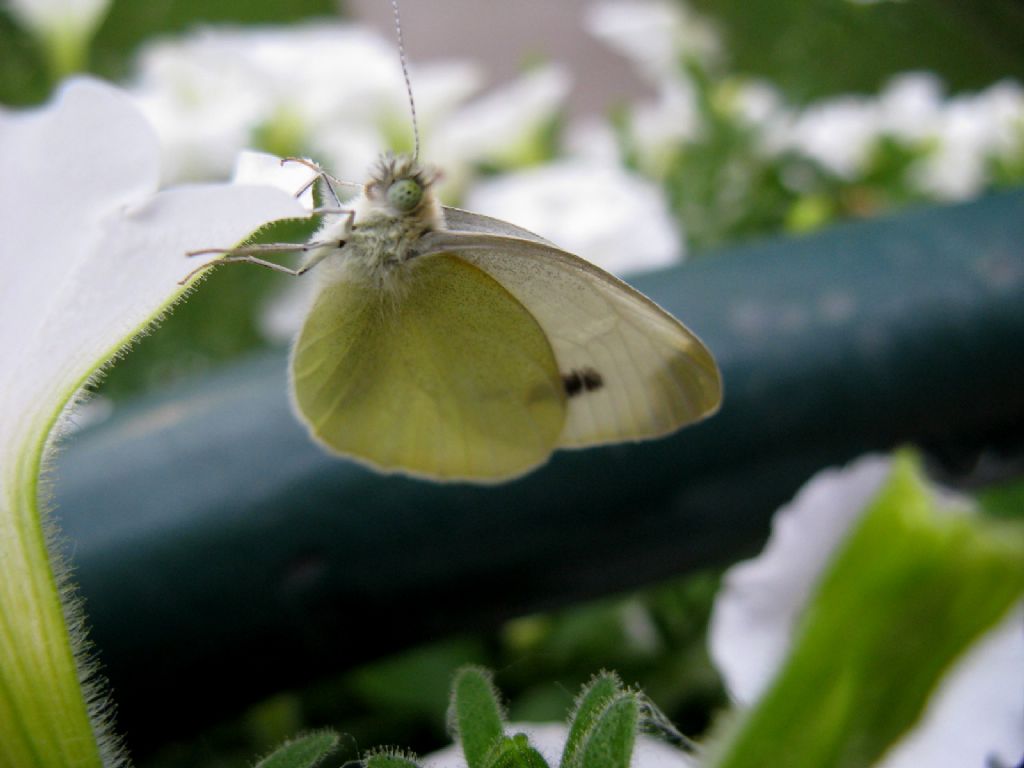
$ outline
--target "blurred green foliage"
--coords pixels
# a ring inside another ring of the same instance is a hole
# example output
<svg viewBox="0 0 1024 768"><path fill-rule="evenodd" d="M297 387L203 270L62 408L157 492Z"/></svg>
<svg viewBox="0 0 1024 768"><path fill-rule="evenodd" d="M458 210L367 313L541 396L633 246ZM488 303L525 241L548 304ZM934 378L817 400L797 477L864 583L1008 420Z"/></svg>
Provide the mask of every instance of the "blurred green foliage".
<svg viewBox="0 0 1024 768"><path fill-rule="evenodd" d="M197 741L168 745L139 764L144 768L208 768L246 765L245 760L281 739L280 733L327 726L345 735L340 751L324 765L340 765L376 745L400 745L422 754L448 743L445 716L452 675L468 662L495 670L495 681L509 703L509 721L564 721L580 688L601 668L615 669L626 684L639 686L684 733L700 733L708 726L710 714L727 703L704 649L704 639L712 598L718 587L718 574L704 573L683 578L638 593L599 600L565 610L517 619L495 632L451 638L379 660L291 695L279 696L254 707L238 721L210 730Z"/></svg>
<svg viewBox="0 0 1024 768"><path fill-rule="evenodd" d="M936 0L857 2L845 0L692 0L689 4L714 20L722 36L731 68L738 73L766 78L780 87L789 98L800 104L836 93L874 93L893 73L927 69L939 75L952 90L977 90L1008 76L1024 81L1024 5L1014 0L989 0L977 3Z"/></svg>

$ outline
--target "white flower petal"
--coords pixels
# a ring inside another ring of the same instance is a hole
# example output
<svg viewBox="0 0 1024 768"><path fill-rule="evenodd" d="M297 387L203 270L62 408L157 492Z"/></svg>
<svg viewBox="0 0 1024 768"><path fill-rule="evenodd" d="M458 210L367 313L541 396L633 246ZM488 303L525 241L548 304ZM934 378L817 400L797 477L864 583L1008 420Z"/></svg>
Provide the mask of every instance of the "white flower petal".
<svg viewBox="0 0 1024 768"><path fill-rule="evenodd" d="M310 184L316 176L316 172L306 165L294 162L283 162L280 157L266 153L247 150L240 153L236 159L231 181L235 184L261 185L272 186L294 196L297 192ZM311 185L297 200L307 210L311 210L314 204Z"/></svg>
<svg viewBox="0 0 1024 768"><path fill-rule="evenodd" d="M962 768L966 766L985 768L990 765L1017 766L1024 752L1024 606L1015 611L974 645L953 667L932 697L919 725L888 753L880 768ZM994 757L999 763L989 763Z"/></svg>
<svg viewBox="0 0 1024 768"><path fill-rule="evenodd" d="M0 196L0 229L5 233L0 273L3 298L0 302L0 389L5 395L0 416L0 443L10 448L8 437L46 428L53 412L136 331L161 311L182 291L176 282L201 262L184 258L187 250L213 246L230 246L269 219L304 215L300 205L280 191L266 187L219 185L183 188L156 193L159 170L156 138L124 93L98 81L79 79L64 86L54 105L28 113L7 113L0 120Z"/></svg>

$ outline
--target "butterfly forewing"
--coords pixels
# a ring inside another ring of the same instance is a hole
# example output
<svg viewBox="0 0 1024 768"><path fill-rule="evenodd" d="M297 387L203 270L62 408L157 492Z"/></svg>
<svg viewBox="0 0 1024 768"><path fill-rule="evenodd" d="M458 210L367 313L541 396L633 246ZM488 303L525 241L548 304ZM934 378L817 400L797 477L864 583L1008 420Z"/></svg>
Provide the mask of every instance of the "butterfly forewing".
<svg viewBox="0 0 1024 768"><path fill-rule="evenodd" d="M519 475L545 461L558 443L566 418L566 394L551 346L536 319L499 282L465 261L441 252L404 266L401 284L384 294L375 286L356 280L342 280L320 291L294 347L292 364L293 392L296 408L316 439L335 452L351 456L377 468L442 479L496 481Z"/></svg>

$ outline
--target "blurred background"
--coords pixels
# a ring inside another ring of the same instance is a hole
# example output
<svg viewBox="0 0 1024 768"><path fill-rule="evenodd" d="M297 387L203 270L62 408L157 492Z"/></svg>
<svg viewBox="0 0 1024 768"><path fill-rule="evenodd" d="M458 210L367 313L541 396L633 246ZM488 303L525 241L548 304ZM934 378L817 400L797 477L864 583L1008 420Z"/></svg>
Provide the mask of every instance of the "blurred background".
<svg viewBox="0 0 1024 768"><path fill-rule="evenodd" d="M523 225L622 276L715 256L719 247L781 234L799 236L844 220L881 216L927 204L960 202L1024 182L1024 5L1013 0L983 2L828 0L518 0L406 0L403 27L426 161L444 169L444 200ZM265 2L261 0L132 2L8 0L0 9L0 105L20 109L45 102L63 77L86 71L120 84L132 94L161 137L166 185L230 178L241 149L310 156L340 177L360 181L378 151L411 149L410 121L388 0ZM562 719L578 686L599 668L615 668L627 682L638 682L686 733L700 734L723 695L704 651L704 627L718 574L702 573L624 595L442 641L364 666L304 690L283 693L200 733L176 734L170 714L166 740L130 744L140 767L239 766L300 728L327 724L350 736L344 759L384 742L426 751L445 744L444 716L450 671L467 661L490 665L511 701L512 719ZM259 269L225 268L212 275L197 293L111 371L78 421L102 420L132 397L194 377L261 349L285 345L302 319L304 287ZM296 225L275 229L275 237L303 238L309 232Z"/></svg>

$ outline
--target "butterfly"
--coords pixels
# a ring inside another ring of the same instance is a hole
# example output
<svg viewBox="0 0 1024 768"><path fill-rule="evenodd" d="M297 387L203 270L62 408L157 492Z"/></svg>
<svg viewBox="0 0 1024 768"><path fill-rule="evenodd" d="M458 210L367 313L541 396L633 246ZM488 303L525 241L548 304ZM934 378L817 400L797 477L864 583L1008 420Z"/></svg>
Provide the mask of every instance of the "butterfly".
<svg viewBox="0 0 1024 768"><path fill-rule="evenodd" d="M554 451L665 436L718 410L722 395L721 377L712 354L691 331L645 296L598 267L513 224L440 204L433 188L438 176L410 155L382 154L364 186L342 182L304 159L326 186L338 207L321 210L323 224L309 243L260 245L220 251L225 257L209 263L250 262L298 275L315 268L316 291L290 356L290 392L295 412L314 440L330 451L381 470L437 480L494 483L518 477L546 462ZM305 263L294 271L256 256L268 250L304 251ZM357 189L355 198L343 202L338 187Z"/></svg>

